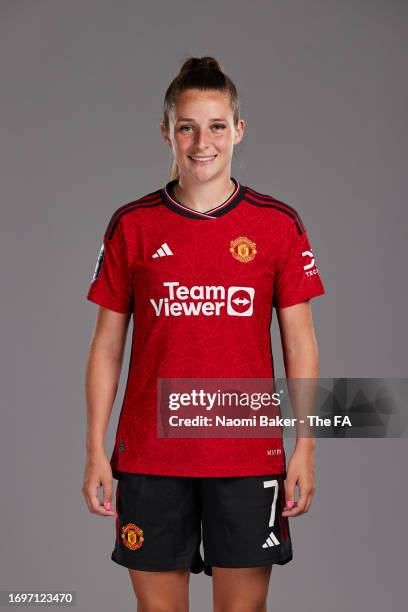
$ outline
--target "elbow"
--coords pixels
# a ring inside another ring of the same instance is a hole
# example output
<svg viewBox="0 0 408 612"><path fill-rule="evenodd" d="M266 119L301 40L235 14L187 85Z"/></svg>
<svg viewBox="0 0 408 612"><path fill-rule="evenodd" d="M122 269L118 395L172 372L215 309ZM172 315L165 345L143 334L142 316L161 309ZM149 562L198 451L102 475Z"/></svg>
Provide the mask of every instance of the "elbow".
<svg viewBox="0 0 408 612"><path fill-rule="evenodd" d="M310 339L312 340L286 345L283 352L284 356L285 369L288 376L302 378L314 378L319 376L319 353L317 343L315 339Z"/></svg>

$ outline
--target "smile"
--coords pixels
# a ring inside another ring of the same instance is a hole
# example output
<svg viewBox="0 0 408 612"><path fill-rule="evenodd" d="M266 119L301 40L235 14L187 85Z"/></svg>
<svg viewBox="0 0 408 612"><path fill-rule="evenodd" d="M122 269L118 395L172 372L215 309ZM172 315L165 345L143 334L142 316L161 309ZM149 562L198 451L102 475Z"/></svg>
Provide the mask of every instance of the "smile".
<svg viewBox="0 0 408 612"><path fill-rule="evenodd" d="M217 156L218 155L206 156L207 157L191 156L189 155L188 157L194 162L196 163L203 164L211 163Z"/></svg>

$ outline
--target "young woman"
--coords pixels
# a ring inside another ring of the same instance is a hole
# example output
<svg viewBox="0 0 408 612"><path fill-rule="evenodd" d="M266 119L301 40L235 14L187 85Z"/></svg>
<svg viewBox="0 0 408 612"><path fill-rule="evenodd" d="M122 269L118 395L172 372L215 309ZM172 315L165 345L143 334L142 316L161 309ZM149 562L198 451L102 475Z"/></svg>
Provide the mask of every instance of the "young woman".
<svg viewBox="0 0 408 612"><path fill-rule="evenodd" d="M273 306L278 314L287 378L314 378L318 376L318 354L309 299L324 293L306 230L295 208L242 184L230 175L234 146L242 141L245 124L240 115L237 89L213 57L187 59L165 94L162 134L174 157L172 178L167 185L117 209L108 223L87 298L100 306L91 344L86 375L86 389L88 412L87 459L82 490L90 512L104 516L116 516L116 540L111 559L129 569L140 612L187 611L189 574L203 571L213 577L214 611L264 611L272 565L287 563L293 558L288 519L309 511L314 491L314 439L299 436L287 468L282 438L166 438L157 436L157 380L163 378L274 378L270 331ZM134 318L129 372L113 453L109 461L103 444L118 385L130 315ZM116 508L112 508L112 478L117 479ZM98 499L98 486L103 486L104 505ZM295 486L299 486L300 498L295 502ZM199 550L203 538L204 560Z"/></svg>

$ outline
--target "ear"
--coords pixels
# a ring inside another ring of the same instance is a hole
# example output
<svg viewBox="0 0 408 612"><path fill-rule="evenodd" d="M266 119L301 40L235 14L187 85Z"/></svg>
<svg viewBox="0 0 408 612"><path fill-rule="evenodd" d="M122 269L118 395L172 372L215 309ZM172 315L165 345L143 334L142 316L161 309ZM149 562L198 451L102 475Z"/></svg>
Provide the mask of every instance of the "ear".
<svg viewBox="0 0 408 612"><path fill-rule="evenodd" d="M171 148L172 144L170 139L168 136L168 131L166 128L165 124L162 122L161 121L160 126L161 132L164 140L166 144L168 144Z"/></svg>
<svg viewBox="0 0 408 612"><path fill-rule="evenodd" d="M242 141L246 125L245 121L242 119L240 119L235 129L234 145L238 144Z"/></svg>

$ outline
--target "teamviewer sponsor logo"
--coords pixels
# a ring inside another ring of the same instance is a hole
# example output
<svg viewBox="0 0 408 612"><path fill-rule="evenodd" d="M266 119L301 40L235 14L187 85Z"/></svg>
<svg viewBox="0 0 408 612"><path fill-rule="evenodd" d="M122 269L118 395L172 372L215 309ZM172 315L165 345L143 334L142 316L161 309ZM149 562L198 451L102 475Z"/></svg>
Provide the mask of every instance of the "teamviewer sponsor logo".
<svg viewBox="0 0 408 612"><path fill-rule="evenodd" d="M157 299L151 298L150 302L157 316L218 316L225 314L232 316L252 316L255 289L251 287L233 286L226 289L224 286L194 286L190 288L182 285L177 281L163 283L165 295Z"/></svg>
<svg viewBox="0 0 408 612"><path fill-rule="evenodd" d="M254 288L238 286L228 287L227 314L234 316L252 316L253 312L253 308Z"/></svg>

